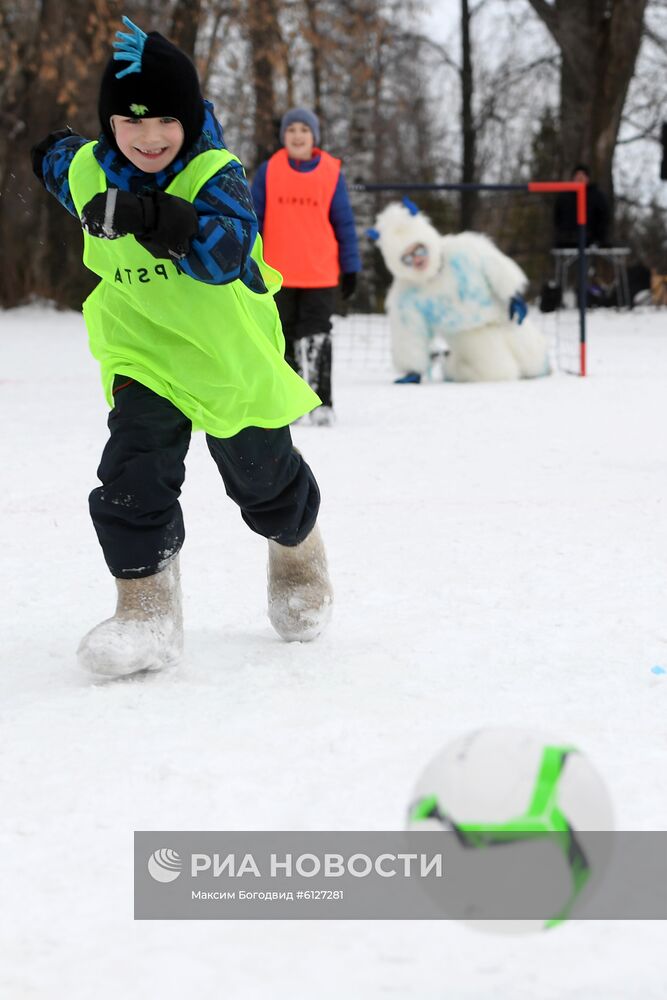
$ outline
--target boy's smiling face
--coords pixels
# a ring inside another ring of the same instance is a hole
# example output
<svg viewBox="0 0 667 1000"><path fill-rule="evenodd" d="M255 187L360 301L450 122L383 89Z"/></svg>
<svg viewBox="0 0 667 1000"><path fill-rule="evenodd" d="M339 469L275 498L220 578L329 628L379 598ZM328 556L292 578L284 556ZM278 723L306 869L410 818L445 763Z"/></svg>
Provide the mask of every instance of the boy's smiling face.
<svg viewBox="0 0 667 1000"><path fill-rule="evenodd" d="M174 118L130 118L119 115L111 115L111 126L121 153L140 170L149 173L156 173L166 168L177 156L184 142L184 131L179 121Z"/></svg>
<svg viewBox="0 0 667 1000"><path fill-rule="evenodd" d="M311 160L314 142L313 132L306 124L299 122L294 122L285 129L284 136L284 145L290 158L300 160Z"/></svg>

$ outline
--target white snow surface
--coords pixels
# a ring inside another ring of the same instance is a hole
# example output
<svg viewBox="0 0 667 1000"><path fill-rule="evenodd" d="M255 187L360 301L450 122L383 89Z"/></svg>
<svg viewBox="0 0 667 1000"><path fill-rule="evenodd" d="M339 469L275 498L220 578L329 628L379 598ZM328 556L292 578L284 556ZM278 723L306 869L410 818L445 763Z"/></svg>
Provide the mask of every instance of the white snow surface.
<svg viewBox="0 0 667 1000"><path fill-rule="evenodd" d="M0 996L5 1000L131 1000L135 998L399 1000L651 1000L665 995L667 964L664 926L650 922L578 922L529 938L494 936L446 921L133 921L133 830L400 829L419 772L444 743L473 728L497 724L527 726L579 745L608 783L619 829L666 829L667 677L651 673L652 665L667 665L667 312L601 313L590 316L590 376L584 379L563 375L520 383L392 385L390 372L351 363L342 323L335 377L337 421L333 429L298 425L293 436L316 472L323 492L321 522L337 601L328 633L312 644L285 644L273 633L266 617L266 542L249 532L222 486L201 434L193 438L183 499L188 536L181 556L187 653L180 671L105 684L86 677L76 667L75 650L84 631L113 612L113 588L90 522L86 503L106 436L106 407L80 315L34 306L0 314L2 438L2 695L0 701Z"/></svg>

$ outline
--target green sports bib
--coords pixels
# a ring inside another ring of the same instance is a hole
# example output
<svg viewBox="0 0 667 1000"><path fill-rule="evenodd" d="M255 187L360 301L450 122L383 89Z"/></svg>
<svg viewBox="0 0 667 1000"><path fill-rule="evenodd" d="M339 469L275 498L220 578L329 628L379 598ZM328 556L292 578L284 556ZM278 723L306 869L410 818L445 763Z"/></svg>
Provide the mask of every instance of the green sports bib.
<svg viewBox="0 0 667 1000"><path fill-rule="evenodd" d="M116 373L132 378L169 400L191 420L193 427L217 437L231 437L247 426L282 427L318 406L321 400L284 360L284 339L273 295L280 287L282 277L263 260L261 238L258 234L252 253L268 290L264 293L253 292L239 279L224 285L208 285L180 272L171 260L157 260L130 235L110 240L84 234L84 264L102 279L82 306L92 354L99 361L106 398L112 407L112 382ZM93 156L94 141L82 146L71 162L69 177L71 194L79 216L88 200L107 189L107 177ZM237 159L226 150L209 150L195 157L165 190L192 203L201 187L226 164Z"/></svg>

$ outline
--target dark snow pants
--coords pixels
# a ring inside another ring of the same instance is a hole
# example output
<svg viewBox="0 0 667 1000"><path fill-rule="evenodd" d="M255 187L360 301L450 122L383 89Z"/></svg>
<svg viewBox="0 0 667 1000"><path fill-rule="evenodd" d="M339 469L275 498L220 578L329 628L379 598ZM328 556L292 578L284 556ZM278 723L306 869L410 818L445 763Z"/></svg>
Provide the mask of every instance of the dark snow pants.
<svg viewBox="0 0 667 1000"><path fill-rule="evenodd" d="M285 359L290 365L316 392L325 406L332 406L331 370L332 358L331 318L335 305L336 288L288 288L282 287L275 297L286 342Z"/></svg>
<svg viewBox="0 0 667 1000"><path fill-rule="evenodd" d="M185 532L179 498L185 475L184 462L191 438L191 422L171 402L137 382L119 374L114 379L114 406L108 420L110 435L97 473L102 485L91 492L89 500L91 516L109 569L115 577L138 578L152 575L182 547ZM289 428L267 429L250 426L231 438L206 437L208 448L219 470L228 496L239 505L242 517L254 532L288 546L295 546L309 534L317 518L320 496L315 478L300 453L293 448Z"/></svg>

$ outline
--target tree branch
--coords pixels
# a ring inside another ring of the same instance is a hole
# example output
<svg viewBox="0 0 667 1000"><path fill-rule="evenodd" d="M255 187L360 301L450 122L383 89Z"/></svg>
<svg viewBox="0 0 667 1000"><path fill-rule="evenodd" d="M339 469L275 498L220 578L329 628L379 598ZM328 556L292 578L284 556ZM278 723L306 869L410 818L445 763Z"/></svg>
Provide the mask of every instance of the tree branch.
<svg viewBox="0 0 667 1000"><path fill-rule="evenodd" d="M663 52L667 52L667 39L656 32L646 25L644 27L644 38L651 42Z"/></svg>
<svg viewBox="0 0 667 1000"><path fill-rule="evenodd" d="M547 0L526 0L530 5L538 16L543 22L551 34L558 43L559 40L559 32L560 24L558 14L554 5L548 3Z"/></svg>
<svg viewBox="0 0 667 1000"><path fill-rule="evenodd" d="M459 64L449 54L445 46L433 40L433 39L417 33L410 32L406 32L401 35L403 40L423 45L437 53L438 55L445 64L459 73L461 68Z"/></svg>

